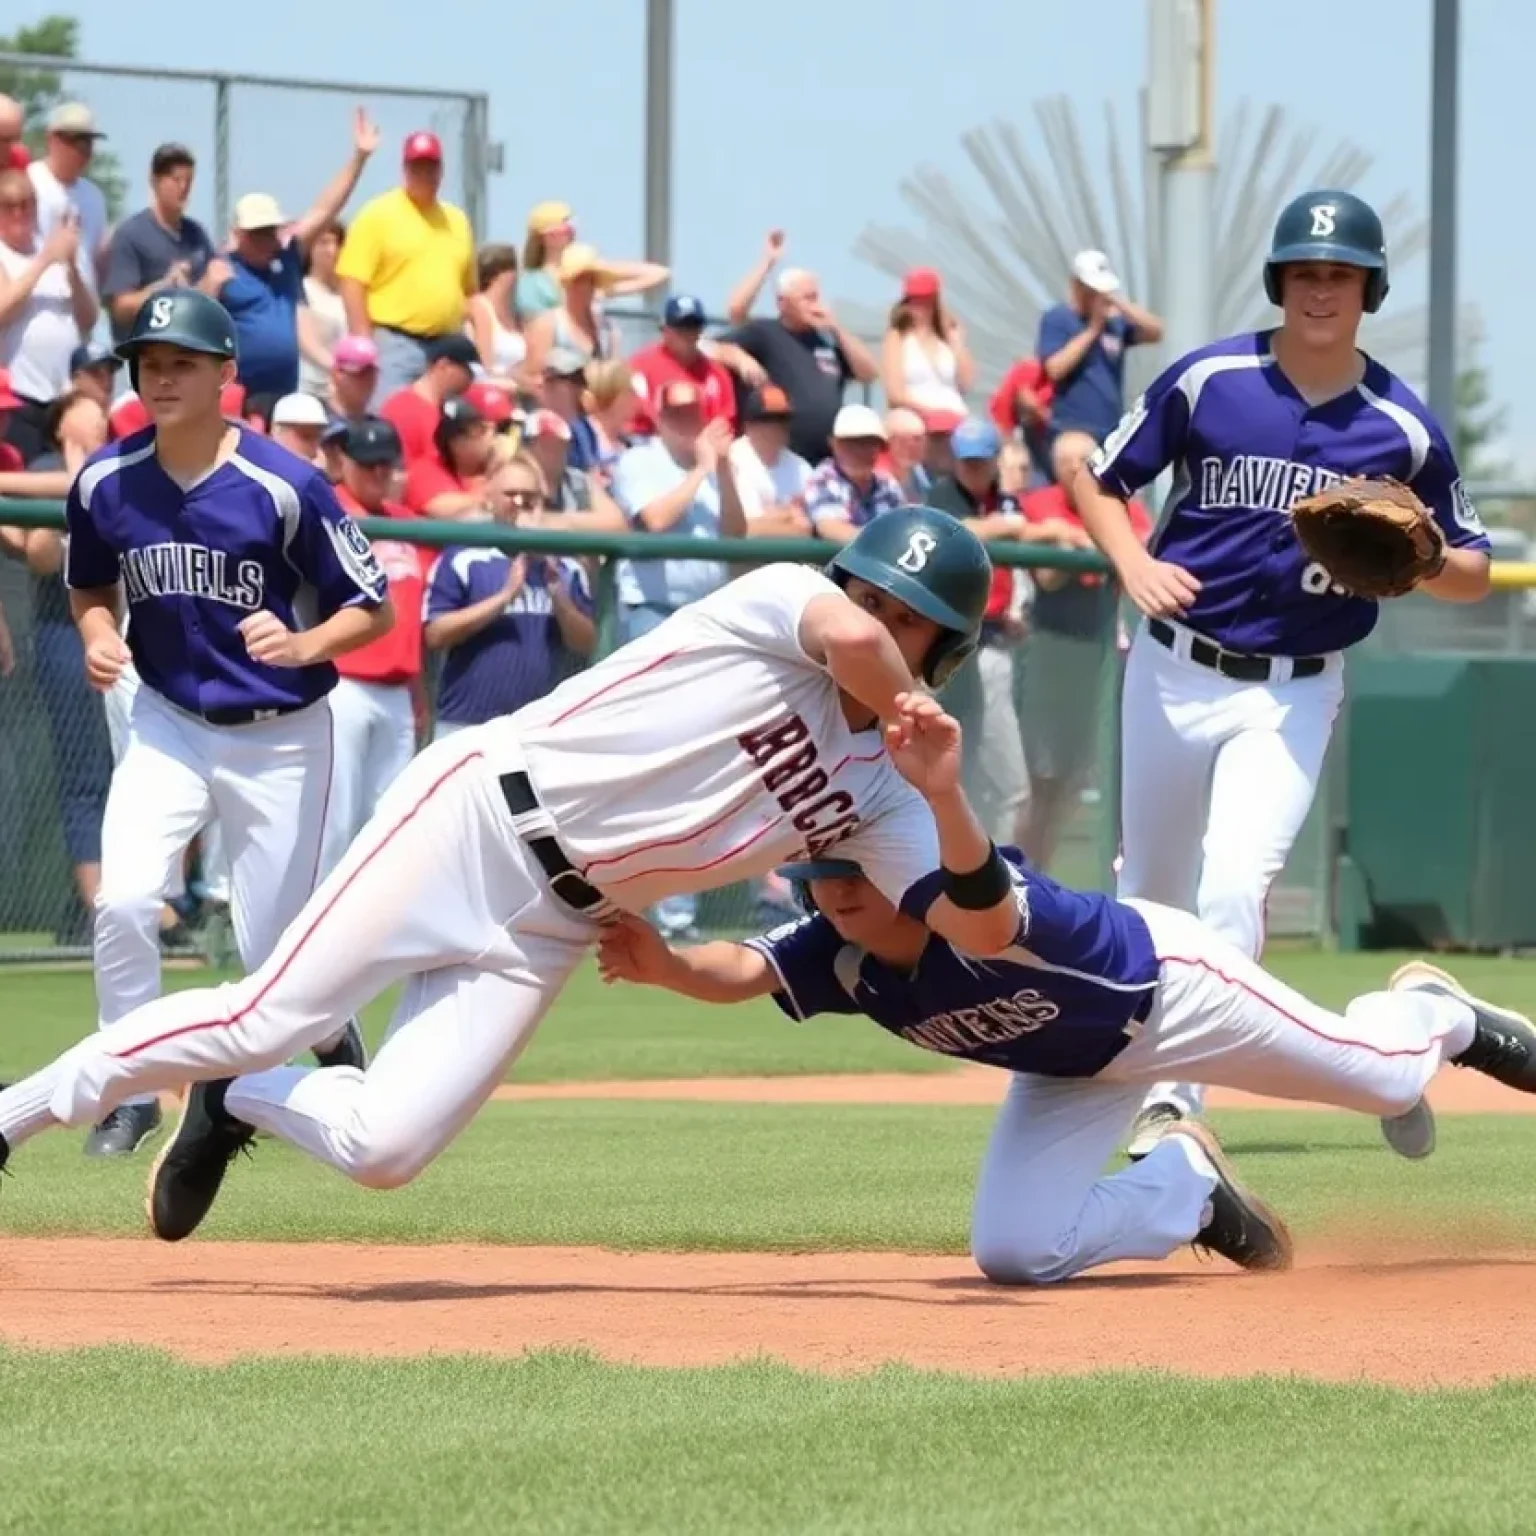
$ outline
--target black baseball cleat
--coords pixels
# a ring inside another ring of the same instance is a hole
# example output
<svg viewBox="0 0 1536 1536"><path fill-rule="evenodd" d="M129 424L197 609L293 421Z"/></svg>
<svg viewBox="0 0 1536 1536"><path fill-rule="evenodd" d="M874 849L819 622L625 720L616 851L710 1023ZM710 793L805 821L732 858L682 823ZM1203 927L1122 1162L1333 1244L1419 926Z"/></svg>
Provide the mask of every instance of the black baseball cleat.
<svg viewBox="0 0 1536 1536"><path fill-rule="evenodd" d="M123 1157L132 1155L162 1124L163 1115L158 1101L120 1105L95 1126L87 1136L83 1149L85 1155L93 1157Z"/></svg>
<svg viewBox="0 0 1536 1536"><path fill-rule="evenodd" d="M1412 961L1397 969L1388 983L1390 991L1424 990L1459 999L1473 1011L1476 1029L1471 1044L1458 1055L1448 1058L1452 1065L1473 1069L1523 1092L1536 1093L1536 1024L1520 1013L1493 1004L1468 992L1452 975L1425 961Z"/></svg>
<svg viewBox="0 0 1536 1536"><path fill-rule="evenodd" d="M355 1019L350 1019L340 1037L329 1046L315 1049L313 1054L321 1068L344 1067L353 1067L361 1071L366 1069L368 1060L366 1048L359 1025Z"/></svg>
<svg viewBox="0 0 1536 1536"><path fill-rule="evenodd" d="M227 1114L222 1104L227 1081L193 1084L183 1101L181 1122L155 1161L149 1176L146 1209L152 1231L164 1241L179 1241L194 1232L213 1205L230 1162L254 1140L255 1128Z"/></svg>
<svg viewBox="0 0 1536 1536"><path fill-rule="evenodd" d="M1295 1247L1281 1217L1239 1182L1215 1135L1199 1121L1184 1120L1165 1129L1162 1139L1187 1138L1199 1148L1217 1175L1217 1182L1209 1194L1211 1216L1193 1241L1195 1247L1219 1254L1247 1270L1279 1271L1291 1268Z"/></svg>

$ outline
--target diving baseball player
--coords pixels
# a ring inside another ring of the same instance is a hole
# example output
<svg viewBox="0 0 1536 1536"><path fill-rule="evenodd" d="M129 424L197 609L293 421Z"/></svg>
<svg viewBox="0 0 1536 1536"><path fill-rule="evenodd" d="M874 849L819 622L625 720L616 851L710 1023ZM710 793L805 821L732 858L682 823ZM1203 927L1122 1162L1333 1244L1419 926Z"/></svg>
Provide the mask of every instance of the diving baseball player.
<svg viewBox="0 0 1536 1536"><path fill-rule="evenodd" d="M799 887L810 915L742 944L719 942L675 951L641 919L622 918L599 941L603 978L652 984L704 1002L727 1003L768 995L797 1022L822 1014L863 1014L894 1035L933 1052L1006 1069L1013 1074L981 1169L972 1221L971 1254L988 1278L1003 1283L1052 1282L1119 1259L1161 1259L1191 1241L1252 1270L1285 1268L1292 1244L1281 1217L1240 1184L1211 1132L1195 1120L1174 1123L1141 1161L1107 1176L1103 1168L1128 1131L1148 1083L1168 1074L1387 1117L1410 1109L1444 1061L1473 1068L1526 1092L1536 1092L1536 1027L1523 1017L1470 996L1447 974L1419 961L1402 967L1384 990L1356 998L1340 1016L1287 988L1192 914L1162 905L1067 890L1006 849L1018 924L1012 947L982 960L959 952L915 919L934 886L920 880L898 907L839 851L780 870Z"/></svg>
<svg viewBox="0 0 1536 1536"><path fill-rule="evenodd" d="M222 828L231 875L232 915L237 949L247 969L259 965L314 888L332 766L329 694L337 677L331 659L384 633L393 621L383 576L366 542L320 473L220 413L219 391L234 375L236 346L230 318L216 301L191 288L152 294L119 349L153 424L92 454L78 474L67 500L66 580L92 686L106 693L131 659L140 680L106 804L94 958L100 1025L105 1032L160 993L158 916L174 868L193 835L214 814ZM160 1122L153 1086L136 1088L112 1103L92 1142L97 1153L131 1153ZM342 1018L330 1035L316 1036L354 1062L361 1046ZM131 616L125 643L119 631L123 600Z"/></svg>
<svg viewBox="0 0 1536 1536"><path fill-rule="evenodd" d="M216 989L180 992L140 1008L0 1096L0 1163L19 1142L55 1124L77 1124L131 1095L195 1083L150 1179L151 1228L167 1241L187 1236L213 1203L229 1160L264 1129L373 1188L409 1181L457 1135L504 1076L608 918L666 897L754 878L786 861L845 848L892 903L900 901L971 954L995 953L1012 941L1017 921L1009 874L957 787L957 750L935 700L914 690L913 673L936 688L976 645L992 577L984 546L964 525L936 510L910 506L876 519L822 571L785 564L766 565L709 594L519 712L456 733L422 751L384 794L373 817L252 976ZM365 1071L282 1066L396 981L406 983L387 1039Z"/></svg>
<svg viewBox="0 0 1536 1536"><path fill-rule="evenodd" d="M1343 653L1372 632L1378 603L1348 595L1301 551L1288 516L1294 503L1343 478L1390 476L1412 487L1444 534L1444 565L1421 589L1444 601L1475 602L1489 590L1489 543L1440 426L1404 382L1355 346L1362 315L1377 311L1389 289L1382 223L1371 207L1349 192L1323 190L1297 197L1280 214L1264 269L1265 292L1284 313L1279 328L1216 341L1179 359L1152 384L1080 473L1074 490L1079 513L1145 620L1134 638L1125 670L1122 710L1121 894L1190 909L1251 958L1263 949L1265 900L1311 805L1344 691ZM1167 1123L1200 1110L1199 1088L1169 1082L1153 1088L1129 1150L1143 1154ZM1158 528L1144 548L1127 516L1127 499L1171 465L1175 480ZM1395 1149L1408 1156L1426 1155L1434 1141L1428 1106L1382 1128Z"/></svg>

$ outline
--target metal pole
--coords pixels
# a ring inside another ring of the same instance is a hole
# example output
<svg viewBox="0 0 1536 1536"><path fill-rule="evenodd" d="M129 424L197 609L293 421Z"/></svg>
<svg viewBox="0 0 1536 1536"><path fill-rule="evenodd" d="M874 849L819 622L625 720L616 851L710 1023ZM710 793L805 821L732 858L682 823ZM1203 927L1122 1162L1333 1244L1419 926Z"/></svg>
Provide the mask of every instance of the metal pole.
<svg viewBox="0 0 1536 1536"><path fill-rule="evenodd" d="M1165 158L1162 175L1162 314L1165 324L1164 359L1169 361L1214 339L1212 198L1214 174L1214 0L1194 0L1200 53L1197 132L1193 143ZM1151 13L1154 26L1170 15L1166 7L1154 6Z"/></svg>
<svg viewBox="0 0 1536 1536"><path fill-rule="evenodd" d="M227 76L217 76L214 82L215 94L214 236L220 250L228 238L232 216L230 186L230 82Z"/></svg>
<svg viewBox="0 0 1536 1536"><path fill-rule="evenodd" d="M1427 362L1428 406L1453 440L1456 412L1456 272L1459 44L1460 0L1433 0L1430 184Z"/></svg>
<svg viewBox="0 0 1536 1536"><path fill-rule="evenodd" d="M462 126L461 145L464 167L464 209L477 241L485 238L486 198L486 183L488 164L488 136L483 108L485 98L474 95L466 100Z"/></svg>
<svg viewBox="0 0 1536 1536"><path fill-rule="evenodd" d="M671 223L674 20L674 0L647 0L645 136L645 212L644 247L646 259L667 265L671 265ZM660 289L647 296L647 307L658 311L664 295Z"/></svg>

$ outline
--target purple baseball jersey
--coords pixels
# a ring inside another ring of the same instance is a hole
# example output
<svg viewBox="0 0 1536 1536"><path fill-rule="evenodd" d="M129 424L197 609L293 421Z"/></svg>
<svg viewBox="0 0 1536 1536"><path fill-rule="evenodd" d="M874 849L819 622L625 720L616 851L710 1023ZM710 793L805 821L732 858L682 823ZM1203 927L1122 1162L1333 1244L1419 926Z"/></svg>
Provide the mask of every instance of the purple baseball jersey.
<svg viewBox="0 0 1536 1536"><path fill-rule="evenodd" d="M560 579L581 611L591 615L592 602L584 569L576 560L556 560L554 576L548 560L530 556L527 576L516 596L489 624L446 652L436 701L439 718L457 725L477 724L511 713L548 692L581 662L563 645L549 590L551 580ZM505 552L484 548L447 548L433 565L424 597L424 623L460 610L504 591L511 560Z"/></svg>
<svg viewBox="0 0 1536 1536"><path fill-rule="evenodd" d="M309 628L348 605L380 606L388 584L364 535L340 506L324 474L257 433L242 428L237 449L223 464L187 490L160 468L151 427L108 445L90 457L76 478L67 500L66 582L74 589L104 588L122 582L129 608L128 644L141 679L180 709L209 718L288 711L314 702L332 690L338 674L329 662L305 667L270 667L250 659L237 626L256 611L268 611L293 630Z"/></svg>
<svg viewBox="0 0 1536 1536"><path fill-rule="evenodd" d="M1287 513L1296 501L1349 476L1393 477L1409 485L1429 509L1452 547L1488 550L1489 542L1442 430L1416 395L1380 363L1367 358L1363 379L1353 389L1313 407L1299 394L1277 365L1269 346L1271 331L1220 340L1183 356L1154 381L1088 463L1105 490L1127 498L1172 466L1174 482L1151 547L1158 558L1183 566L1203 584L1185 619L1190 627L1234 651L1300 657L1339 651L1365 638L1376 624L1378 603L1344 594L1307 558L1294 536Z"/></svg>
<svg viewBox="0 0 1536 1536"><path fill-rule="evenodd" d="M935 933L911 975L888 966L842 938L829 920L817 913L746 942L772 964L780 984L773 997L784 1013L799 1021L824 1013L864 1015L889 1032L930 1051L1020 1072L1075 1078L1095 1076L1125 1048L1155 1000L1161 967L1147 926L1135 910L1101 894L1070 891L1028 865L1017 849L1001 849L1012 873L1021 923L1012 949L985 959L962 955ZM942 871L918 880L902 899L902 911L919 918L942 891Z"/></svg>

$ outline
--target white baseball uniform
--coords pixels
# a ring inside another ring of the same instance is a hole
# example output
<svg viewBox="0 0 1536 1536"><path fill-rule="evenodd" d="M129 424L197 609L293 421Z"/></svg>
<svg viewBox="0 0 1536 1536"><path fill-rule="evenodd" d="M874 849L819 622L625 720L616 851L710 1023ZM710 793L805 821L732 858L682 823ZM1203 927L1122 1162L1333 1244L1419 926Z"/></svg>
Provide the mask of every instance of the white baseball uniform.
<svg viewBox="0 0 1536 1536"><path fill-rule="evenodd" d="M701 891L761 875L786 861L844 847L894 901L939 865L936 833L927 806L896 772L877 730L850 730L832 677L802 651L798 626L809 601L839 589L819 571L772 564L702 599L517 714L459 732L422 752L384 795L375 815L254 974L234 984L164 997L79 1045L48 1070L0 1094L0 1132L12 1143L51 1123L90 1120L127 1095L234 1076L224 1101L231 1114L288 1140L368 1186L395 1186L413 1177L457 1134L504 1076L614 907L638 911L673 893ZM308 1070L279 1064L335 1032L350 1014L400 979L407 982L387 1039L367 1069Z"/></svg>

